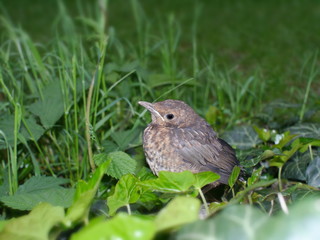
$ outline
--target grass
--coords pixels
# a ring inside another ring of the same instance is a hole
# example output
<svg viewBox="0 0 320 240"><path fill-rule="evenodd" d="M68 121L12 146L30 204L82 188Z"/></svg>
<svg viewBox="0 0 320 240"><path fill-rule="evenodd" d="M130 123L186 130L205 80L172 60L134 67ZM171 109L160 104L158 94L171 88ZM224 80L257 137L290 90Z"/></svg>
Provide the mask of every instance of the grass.
<svg viewBox="0 0 320 240"><path fill-rule="evenodd" d="M68 208L64 216L49 215L63 226L57 232L81 223L98 224L99 220L92 218L104 212L111 221L122 221L120 215L110 218L119 208L125 206L132 218L125 219L135 225L139 214L154 214L155 222L161 222L168 201L178 194L191 196L190 205L195 210L199 204L195 196L201 187L190 174L169 176L174 186L160 178L155 180L146 168L141 143L141 132L151 117L136 103L140 100L155 101L171 98L185 100L237 149L237 154L247 174L247 183L232 184L232 190L225 190L220 205L211 204L205 209L212 214L234 203L249 204L273 215L283 204L284 199L290 204L307 195L317 196L318 178L312 167L319 159L317 130L319 119L318 44L317 25L319 4L315 1L280 1L257 2L249 0L239 2L225 1L162 1L156 4L152 1L101 1L50 2L57 15L46 14L40 1L31 7L23 1L16 0L14 7L10 1L2 3L0 19L0 161L0 197L3 207L2 217L6 219L21 215L21 210L58 212ZM197 212L191 216L186 209L180 209L182 198L171 202L167 208L179 209L184 219L198 220ZM108 209L97 207L99 214L88 215L90 206L93 210L100 200L107 200ZM47 201L62 208L58 211L43 205L37 210L36 203ZM170 229L187 223L177 217L177 222L169 223ZM173 192L165 192L161 185L178 188ZM199 177L202 184L216 176ZM292 142L295 134L303 134ZM155 224L145 219L144 224ZM5 227L5 235L11 232ZM61 196L62 201L52 196ZM281 136L279 144L275 139ZM3 221L0 228L7 225Z"/></svg>

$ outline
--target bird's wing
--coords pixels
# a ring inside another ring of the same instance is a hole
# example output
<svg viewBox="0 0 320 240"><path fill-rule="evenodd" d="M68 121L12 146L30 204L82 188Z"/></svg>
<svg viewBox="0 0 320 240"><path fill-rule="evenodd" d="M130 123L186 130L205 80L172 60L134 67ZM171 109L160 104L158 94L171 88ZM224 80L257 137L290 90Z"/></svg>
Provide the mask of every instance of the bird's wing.
<svg viewBox="0 0 320 240"><path fill-rule="evenodd" d="M175 149L183 159L183 161L190 164L191 168L200 169L205 169L208 171L212 171L217 173L221 176L220 181L224 183L227 183L230 174L234 166L238 165L238 161L235 156L234 150L224 141L221 139L217 138L215 132L209 127L200 130L196 130L193 128L182 128L177 131L175 138L179 144L176 144Z"/></svg>

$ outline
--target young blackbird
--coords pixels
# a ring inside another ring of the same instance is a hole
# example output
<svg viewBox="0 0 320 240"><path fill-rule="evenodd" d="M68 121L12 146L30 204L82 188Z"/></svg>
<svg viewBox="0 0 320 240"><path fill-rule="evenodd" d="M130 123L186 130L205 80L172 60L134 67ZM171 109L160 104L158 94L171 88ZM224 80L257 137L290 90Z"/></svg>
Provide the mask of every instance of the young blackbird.
<svg viewBox="0 0 320 240"><path fill-rule="evenodd" d="M143 144L146 159L153 173L157 175L159 171L164 171L179 172L189 170L194 173L206 171L211 171L220 175L220 183L226 184L234 166L239 164L234 151L231 146L223 140L218 138L216 133L206 121L194 112L192 108L182 101L174 100L166 100L161 102L151 103L141 101L138 103L151 112L152 116L152 121L144 131Z"/></svg>

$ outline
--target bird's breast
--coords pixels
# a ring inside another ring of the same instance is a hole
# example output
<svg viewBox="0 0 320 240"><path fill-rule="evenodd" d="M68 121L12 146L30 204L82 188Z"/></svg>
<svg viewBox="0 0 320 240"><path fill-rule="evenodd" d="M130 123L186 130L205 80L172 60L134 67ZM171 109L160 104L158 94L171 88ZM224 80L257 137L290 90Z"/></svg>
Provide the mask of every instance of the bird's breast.
<svg viewBox="0 0 320 240"><path fill-rule="evenodd" d="M175 147L178 141L176 131L172 128L162 127L150 125L144 130L143 142L143 146L147 161L152 171L156 174L160 171L174 171L174 172L178 171L181 160L179 155L175 152Z"/></svg>

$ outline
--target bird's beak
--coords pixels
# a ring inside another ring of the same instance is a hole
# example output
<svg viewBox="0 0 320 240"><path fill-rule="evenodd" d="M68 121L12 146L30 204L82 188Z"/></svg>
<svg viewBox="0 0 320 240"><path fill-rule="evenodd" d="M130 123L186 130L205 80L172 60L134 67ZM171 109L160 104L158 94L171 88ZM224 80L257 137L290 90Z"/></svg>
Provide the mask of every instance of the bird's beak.
<svg viewBox="0 0 320 240"><path fill-rule="evenodd" d="M153 104L148 102L143 101L139 101L138 104L139 104L147 109L152 115L153 116L157 118L159 118L163 121L164 121L163 117L161 115L158 111L156 111Z"/></svg>

